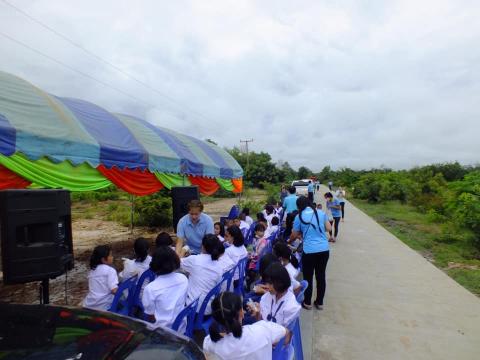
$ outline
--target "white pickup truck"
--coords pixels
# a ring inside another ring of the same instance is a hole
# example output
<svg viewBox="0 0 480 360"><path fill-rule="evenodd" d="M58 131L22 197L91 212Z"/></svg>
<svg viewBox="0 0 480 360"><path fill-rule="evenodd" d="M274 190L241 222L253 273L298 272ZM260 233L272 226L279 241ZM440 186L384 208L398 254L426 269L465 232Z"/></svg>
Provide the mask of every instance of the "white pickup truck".
<svg viewBox="0 0 480 360"><path fill-rule="evenodd" d="M301 195L307 196L308 194L308 185L314 181L310 179L303 179L301 180L294 180L291 185L295 187L296 189L296 195L300 196Z"/></svg>

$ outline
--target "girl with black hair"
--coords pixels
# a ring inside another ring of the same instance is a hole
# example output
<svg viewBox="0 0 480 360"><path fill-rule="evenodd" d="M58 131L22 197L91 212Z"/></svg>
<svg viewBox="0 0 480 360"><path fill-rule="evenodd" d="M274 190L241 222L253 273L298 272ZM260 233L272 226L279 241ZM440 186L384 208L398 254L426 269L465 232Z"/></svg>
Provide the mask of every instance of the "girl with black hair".
<svg viewBox="0 0 480 360"><path fill-rule="evenodd" d="M201 254L197 255L192 255L181 259L181 268L189 274L187 296L187 303L190 303L199 298L199 304L202 304L205 297L208 293L221 279L224 272L223 266L219 259L221 255L220 247L223 247L219 239L214 234L208 234L203 237L202 241ZM208 305L204 314L210 314L210 306Z"/></svg>
<svg viewBox="0 0 480 360"><path fill-rule="evenodd" d="M96 247L95 247L90 258L90 270L88 278L89 291L83 302L83 306L88 308L107 311L110 306L118 287L118 278L117 273L111 265L113 264L113 256L110 246L106 245L101 245Z"/></svg>
<svg viewBox="0 0 480 360"><path fill-rule="evenodd" d="M222 292L212 301L212 316L214 320L209 329L209 335L206 336L203 343L203 350L207 354L207 358L215 356L220 359L253 360L268 360L272 359L272 346L275 344L287 334L286 328L274 322L260 321L250 325L242 325L244 314L241 297L231 292Z"/></svg>
<svg viewBox="0 0 480 360"><path fill-rule="evenodd" d="M218 239L223 243L224 241L225 233L225 229L221 222L215 222L214 225L214 232Z"/></svg>
<svg viewBox="0 0 480 360"><path fill-rule="evenodd" d="M300 287L300 283L296 279L299 273L299 264L297 259L292 253L292 251L288 245L284 242L280 241L275 244L273 250L274 254L278 257L281 263L287 271L290 277L292 285L293 292L299 291Z"/></svg>
<svg viewBox="0 0 480 360"><path fill-rule="evenodd" d="M149 241L142 237L140 237L135 240L134 245L134 249L135 259L124 259L124 269L119 275L120 279L123 280L128 279L134 276L140 277L142 273L148 269L152 258L149 254L149 250L150 246Z"/></svg>
<svg viewBox="0 0 480 360"><path fill-rule="evenodd" d="M233 225L228 227L225 234L225 239L229 244L234 246L229 246L225 251L225 256L227 256L231 259L234 264L238 264L239 261L244 258L247 257L248 253L244 245L244 238L242 233L239 227ZM240 278L237 270L234 275L234 281Z"/></svg>
<svg viewBox="0 0 480 360"><path fill-rule="evenodd" d="M264 274L264 280L268 287L268 292L261 297L259 304L255 303L249 306L251 312L258 320L262 319L268 321L272 321L288 328L292 325L294 320L299 316L301 307L298 303L294 294L289 289L291 286L290 276L285 268L279 263L272 263L266 270Z"/></svg>
<svg viewBox="0 0 480 360"><path fill-rule="evenodd" d="M297 199L297 206L299 210L299 214L295 217L292 233L290 237L290 241L294 241L301 234L303 238L303 252L302 259L303 277L308 283L308 287L305 292L304 301L301 306L307 309L312 309L311 301L313 285L313 275L315 274L317 285L316 299L313 303L317 309L322 309L326 286L325 271L329 256L329 245L326 233L331 230L331 226L324 212L314 209L306 197L302 196Z"/></svg>
<svg viewBox="0 0 480 360"><path fill-rule="evenodd" d="M145 314L148 316L148 320L152 323L148 328L156 328L160 326L170 327L179 313L184 309L188 285L188 281L186 276L175 271L180 267L180 259L174 250L167 246L163 246L156 249L153 255L150 265L150 269L157 275L156 279L148 284L144 289L142 299Z"/></svg>

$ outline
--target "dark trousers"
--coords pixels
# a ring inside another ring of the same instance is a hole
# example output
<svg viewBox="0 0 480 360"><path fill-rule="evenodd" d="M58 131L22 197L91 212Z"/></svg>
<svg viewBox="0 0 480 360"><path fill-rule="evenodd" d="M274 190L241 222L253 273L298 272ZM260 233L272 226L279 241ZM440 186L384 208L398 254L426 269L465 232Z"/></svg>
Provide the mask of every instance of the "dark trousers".
<svg viewBox="0 0 480 360"><path fill-rule="evenodd" d="M312 203L313 203L314 197L314 193L312 192L308 192L308 200Z"/></svg>
<svg viewBox="0 0 480 360"><path fill-rule="evenodd" d="M333 233L335 238L337 237L339 230L340 217L336 217L332 218L334 219L333 221L329 221L332 227ZM329 232L330 236L332 236L332 231Z"/></svg>
<svg viewBox="0 0 480 360"><path fill-rule="evenodd" d="M342 215L341 218L344 219L345 210L344 212L345 205L345 202L340 202L341 210Z"/></svg>
<svg viewBox="0 0 480 360"><path fill-rule="evenodd" d="M303 277L308 283L308 287L305 291L304 296L304 303L310 306L312 297L313 283L313 277L315 274L316 283L317 287L317 291L315 303L323 306L323 301L325 293L326 285L326 278L325 273L327 264L329 257L329 251L323 251L325 252L311 253L312 254L303 253L302 258L302 263Z"/></svg>

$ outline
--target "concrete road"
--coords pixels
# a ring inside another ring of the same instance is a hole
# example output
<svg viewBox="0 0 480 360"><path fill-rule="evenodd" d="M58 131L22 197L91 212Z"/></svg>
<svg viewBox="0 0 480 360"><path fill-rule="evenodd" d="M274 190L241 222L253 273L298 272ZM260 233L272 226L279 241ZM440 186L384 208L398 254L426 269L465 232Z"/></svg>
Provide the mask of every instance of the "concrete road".
<svg viewBox="0 0 480 360"><path fill-rule="evenodd" d="M480 300L399 240L358 209L347 203L345 223L341 223L339 240L331 248L330 260L327 267L327 290L324 310L302 310L302 336L305 359L455 359L480 359Z"/></svg>

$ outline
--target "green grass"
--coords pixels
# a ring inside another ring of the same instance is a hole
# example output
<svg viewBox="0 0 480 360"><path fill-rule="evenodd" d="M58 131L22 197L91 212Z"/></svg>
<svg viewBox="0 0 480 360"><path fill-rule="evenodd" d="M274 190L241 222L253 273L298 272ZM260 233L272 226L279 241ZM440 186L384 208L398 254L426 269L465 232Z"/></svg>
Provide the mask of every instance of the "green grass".
<svg viewBox="0 0 480 360"><path fill-rule="evenodd" d="M469 232L463 232L457 229L442 228L441 224L431 222L427 215L417 211L414 207L395 201L373 204L363 200L353 199L352 203L373 218L380 224L410 247L419 252L463 286L480 297L480 252L474 247ZM457 268L449 268L449 263L454 263Z"/></svg>

